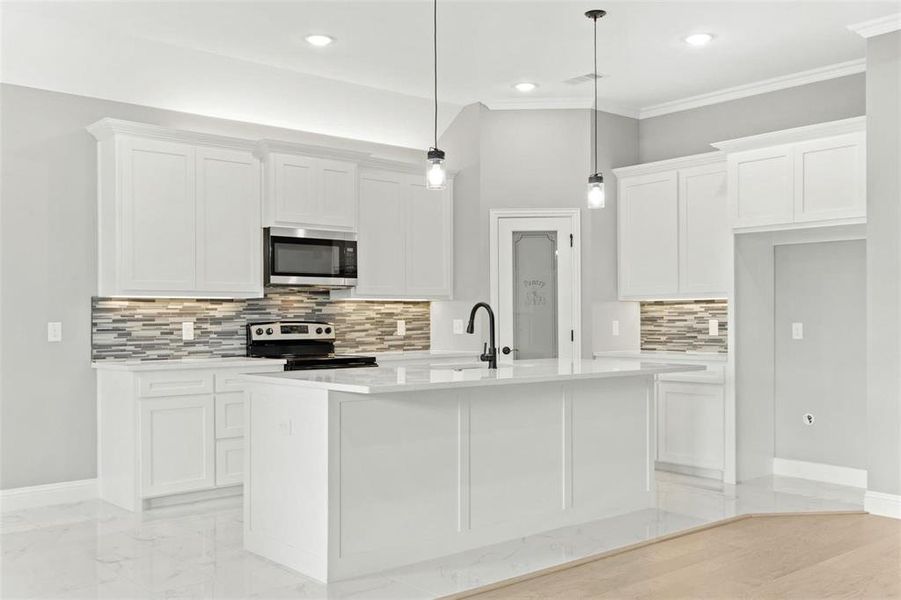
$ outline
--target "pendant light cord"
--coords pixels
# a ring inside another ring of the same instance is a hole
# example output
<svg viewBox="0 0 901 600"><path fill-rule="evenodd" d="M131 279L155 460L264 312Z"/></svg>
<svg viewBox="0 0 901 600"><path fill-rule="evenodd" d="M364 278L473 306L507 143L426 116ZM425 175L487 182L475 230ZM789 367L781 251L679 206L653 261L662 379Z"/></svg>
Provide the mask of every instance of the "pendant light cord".
<svg viewBox="0 0 901 600"><path fill-rule="evenodd" d="M433 87L434 97L434 148L437 149L438 107L437 88L438 90L438 77L437 70L438 66L437 51L437 0L433 0L433 65L434 83Z"/></svg>
<svg viewBox="0 0 901 600"><path fill-rule="evenodd" d="M598 126L597 121L598 99L597 82L598 78L597 69L597 20L596 16L593 20L594 22L594 52L593 56L594 60L594 75L593 79L594 83L594 107L592 115L593 119L593 128L595 137L594 160L594 174L598 174L598 169L597 165L598 159Z"/></svg>

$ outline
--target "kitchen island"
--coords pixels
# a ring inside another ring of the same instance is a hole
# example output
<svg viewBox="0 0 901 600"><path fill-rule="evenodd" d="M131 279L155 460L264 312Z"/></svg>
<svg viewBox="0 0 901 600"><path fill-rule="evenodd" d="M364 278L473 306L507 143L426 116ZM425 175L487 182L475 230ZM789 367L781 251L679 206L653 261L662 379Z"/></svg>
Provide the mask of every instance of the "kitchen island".
<svg viewBox="0 0 901 600"><path fill-rule="evenodd" d="M654 374L696 370L702 367L620 359L569 362L551 359L518 361L490 370L483 365L468 363L289 372L245 375L245 428L244 548L322 581L335 581L566 526L654 506Z"/></svg>

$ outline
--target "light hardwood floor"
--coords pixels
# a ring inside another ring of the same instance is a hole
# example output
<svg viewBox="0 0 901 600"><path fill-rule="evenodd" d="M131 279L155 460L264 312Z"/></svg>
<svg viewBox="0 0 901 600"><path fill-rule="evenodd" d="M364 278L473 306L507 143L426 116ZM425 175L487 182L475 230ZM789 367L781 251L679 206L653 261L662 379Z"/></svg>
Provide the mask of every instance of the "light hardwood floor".
<svg viewBox="0 0 901 600"><path fill-rule="evenodd" d="M862 514L805 514L738 518L723 524L635 548L548 569L542 572L455 596L477 600L577 598L798 598L811 599L834 598L901 598L901 521Z"/></svg>

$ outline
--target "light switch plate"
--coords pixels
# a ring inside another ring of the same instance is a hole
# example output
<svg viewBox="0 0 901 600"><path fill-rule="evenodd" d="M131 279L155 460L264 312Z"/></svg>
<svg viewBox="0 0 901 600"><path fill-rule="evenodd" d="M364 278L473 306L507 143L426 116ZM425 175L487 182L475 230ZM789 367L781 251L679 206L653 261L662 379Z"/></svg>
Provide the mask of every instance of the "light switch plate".
<svg viewBox="0 0 901 600"><path fill-rule="evenodd" d="M611 323L611 332L612 336L619 336L620 334L620 322L617 320L613 320Z"/></svg>
<svg viewBox="0 0 901 600"><path fill-rule="evenodd" d="M464 330L463 319L453 319L453 334L463 334Z"/></svg>
<svg viewBox="0 0 901 600"><path fill-rule="evenodd" d="M708 322L708 334L711 336L719 336L719 321L716 319L709 319Z"/></svg>
<svg viewBox="0 0 901 600"><path fill-rule="evenodd" d="M802 340L804 335L803 332L803 323L799 322L792 322L792 340Z"/></svg>
<svg viewBox="0 0 901 600"><path fill-rule="evenodd" d="M405 320L396 320L396 335L401 336L405 336L406 332L406 327Z"/></svg>
<svg viewBox="0 0 901 600"><path fill-rule="evenodd" d="M48 322L47 327L47 342L62 342L62 326L61 322Z"/></svg>
<svg viewBox="0 0 901 600"><path fill-rule="evenodd" d="M181 326L182 328L182 341L190 341L195 339L194 322L182 322Z"/></svg>

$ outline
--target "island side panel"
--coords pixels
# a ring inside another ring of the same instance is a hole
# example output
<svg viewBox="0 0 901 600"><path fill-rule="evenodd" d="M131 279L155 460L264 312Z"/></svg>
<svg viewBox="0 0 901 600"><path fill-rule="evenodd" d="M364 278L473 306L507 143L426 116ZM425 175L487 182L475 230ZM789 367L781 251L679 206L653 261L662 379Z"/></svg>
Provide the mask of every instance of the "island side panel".
<svg viewBox="0 0 901 600"><path fill-rule="evenodd" d="M338 515L331 536L328 578L336 580L441 556L560 527L647 508L654 503L652 468L654 435L652 376L629 376L617 378L368 395L330 392L331 401L339 403L339 417L333 421L332 486L332 511Z"/></svg>
<svg viewBox="0 0 901 600"><path fill-rule="evenodd" d="M322 581L328 580L329 404L327 391L300 387L246 382L245 405L244 544L246 549Z"/></svg>

